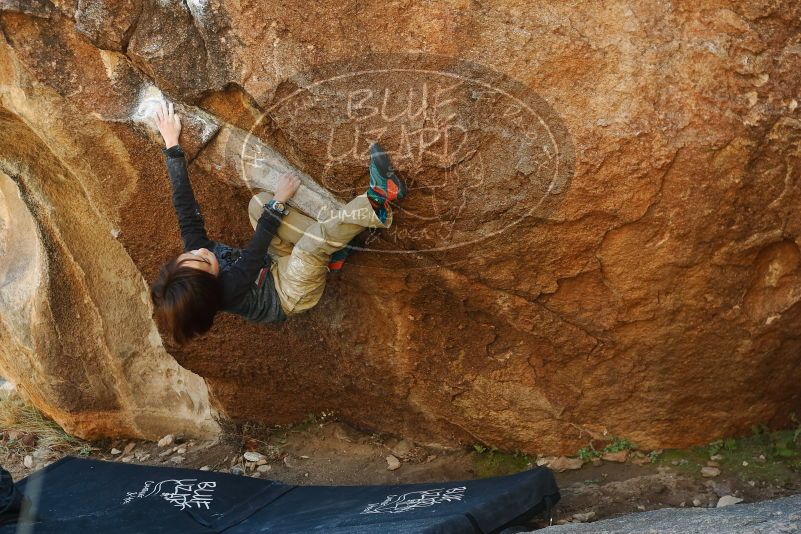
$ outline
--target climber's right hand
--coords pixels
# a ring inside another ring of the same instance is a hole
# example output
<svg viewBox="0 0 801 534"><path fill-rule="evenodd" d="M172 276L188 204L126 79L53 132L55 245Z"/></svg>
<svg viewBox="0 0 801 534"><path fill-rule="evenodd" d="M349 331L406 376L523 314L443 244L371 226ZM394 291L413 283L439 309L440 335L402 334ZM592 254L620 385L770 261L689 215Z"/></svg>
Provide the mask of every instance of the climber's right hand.
<svg viewBox="0 0 801 534"><path fill-rule="evenodd" d="M156 114L155 121L158 129L164 140L167 149L178 144L181 127L179 115L175 113L173 103L169 103L168 106L163 100L156 109Z"/></svg>
<svg viewBox="0 0 801 534"><path fill-rule="evenodd" d="M289 173L284 174L278 179L278 183L274 197L275 200L281 202L285 202L293 196L299 187L300 183L300 179L295 174Z"/></svg>

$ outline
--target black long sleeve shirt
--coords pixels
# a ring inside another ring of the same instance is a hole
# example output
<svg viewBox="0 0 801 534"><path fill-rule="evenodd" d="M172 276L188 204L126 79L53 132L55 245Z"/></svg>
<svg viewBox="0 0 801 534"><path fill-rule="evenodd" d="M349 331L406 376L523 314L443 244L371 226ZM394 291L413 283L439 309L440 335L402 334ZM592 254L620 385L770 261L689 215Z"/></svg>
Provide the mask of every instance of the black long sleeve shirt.
<svg viewBox="0 0 801 534"><path fill-rule="evenodd" d="M281 223L281 215L265 209L259 219L253 237L243 250L210 240L207 235L203 218L189 181L185 156L179 144L162 151L165 155L172 188L172 200L178 221L185 251L207 248L215 254L220 265L220 275L223 291L223 310L241 315L251 322L260 323L281 322L287 318L281 307L272 277L269 273L271 261L267 253L268 247Z"/></svg>

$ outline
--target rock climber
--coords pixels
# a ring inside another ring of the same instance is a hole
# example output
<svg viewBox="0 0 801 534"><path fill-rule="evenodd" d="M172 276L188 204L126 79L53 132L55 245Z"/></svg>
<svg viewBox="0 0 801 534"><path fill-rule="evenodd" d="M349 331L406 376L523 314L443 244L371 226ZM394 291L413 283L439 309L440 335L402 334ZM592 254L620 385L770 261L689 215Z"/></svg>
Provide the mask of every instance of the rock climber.
<svg viewBox="0 0 801 534"><path fill-rule="evenodd" d="M369 184L366 192L354 198L341 210L318 222L287 206L300 184L299 178L291 173L279 177L274 196L264 192L251 199L249 211L255 234L243 250L208 239L204 222L189 181L185 156L179 142L181 124L172 104L162 102L156 109L154 118L165 145L164 152L172 189L172 200L177 216L185 252L164 265L150 290L157 321L180 344L209 330L217 313L221 311L237 314L254 323L276 323L315 306L323 294L327 272L340 268L349 248L348 243L365 228L389 228L392 223L391 203L403 198L408 190L394 170L387 154L378 144L370 145ZM275 261L267 252L272 241L277 251Z"/></svg>

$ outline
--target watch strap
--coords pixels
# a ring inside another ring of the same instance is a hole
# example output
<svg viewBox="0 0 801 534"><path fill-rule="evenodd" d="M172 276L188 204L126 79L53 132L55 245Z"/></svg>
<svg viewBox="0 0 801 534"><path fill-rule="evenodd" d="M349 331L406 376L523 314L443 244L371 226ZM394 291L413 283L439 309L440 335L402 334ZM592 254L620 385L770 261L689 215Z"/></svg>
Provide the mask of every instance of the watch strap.
<svg viewBox="0 0 801 534"><path fill-rule="evenodd" d="M283 215L287 215L288 211L284 203L280 203L274 199L270 199L265 206L268 209L272 211ZM283 209L279 209L278 204L283 205Z"/></svg>

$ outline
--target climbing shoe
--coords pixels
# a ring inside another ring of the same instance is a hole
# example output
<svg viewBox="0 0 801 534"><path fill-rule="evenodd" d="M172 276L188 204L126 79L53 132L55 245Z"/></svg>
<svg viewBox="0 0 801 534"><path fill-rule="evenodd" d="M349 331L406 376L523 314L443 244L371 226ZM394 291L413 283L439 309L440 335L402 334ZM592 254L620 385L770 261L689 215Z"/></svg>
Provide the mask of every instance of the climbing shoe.
<svg viewBox="0 0 801 534"><path fill-rule="evenodd" d="M349 255L352 249L349 243L343 248L335 252L330 256L328 264L328 268L329 272L336 272L340 271L343 267L346 259ZM352 239L351 243L355 242Z"/></svg>
<svg viewBox="0 0 801 534"><path fill-rule="evenodd" d="M376 214L382 223L386 223L388 213L390 208L389 203L404 198L408 189L397 175L391 164L389 157L383 148L379 144L375 143L370 146L369 183L367 194L368 199ZM352 250L356 237L348 245L332 254L329 260L328 266L329 272L337 272L341 270L346 259Z"/></svg>
<svg viewBox="0 0 801 534"><path fill-rule="evenodd" d="M377 142L370 146L370 157L369 172L370 178L367 193L368 198L382 222L386 222L386 215L389 208L389 203L404 198L407 191L406 186L396 173L386 152Z"/></svg>

